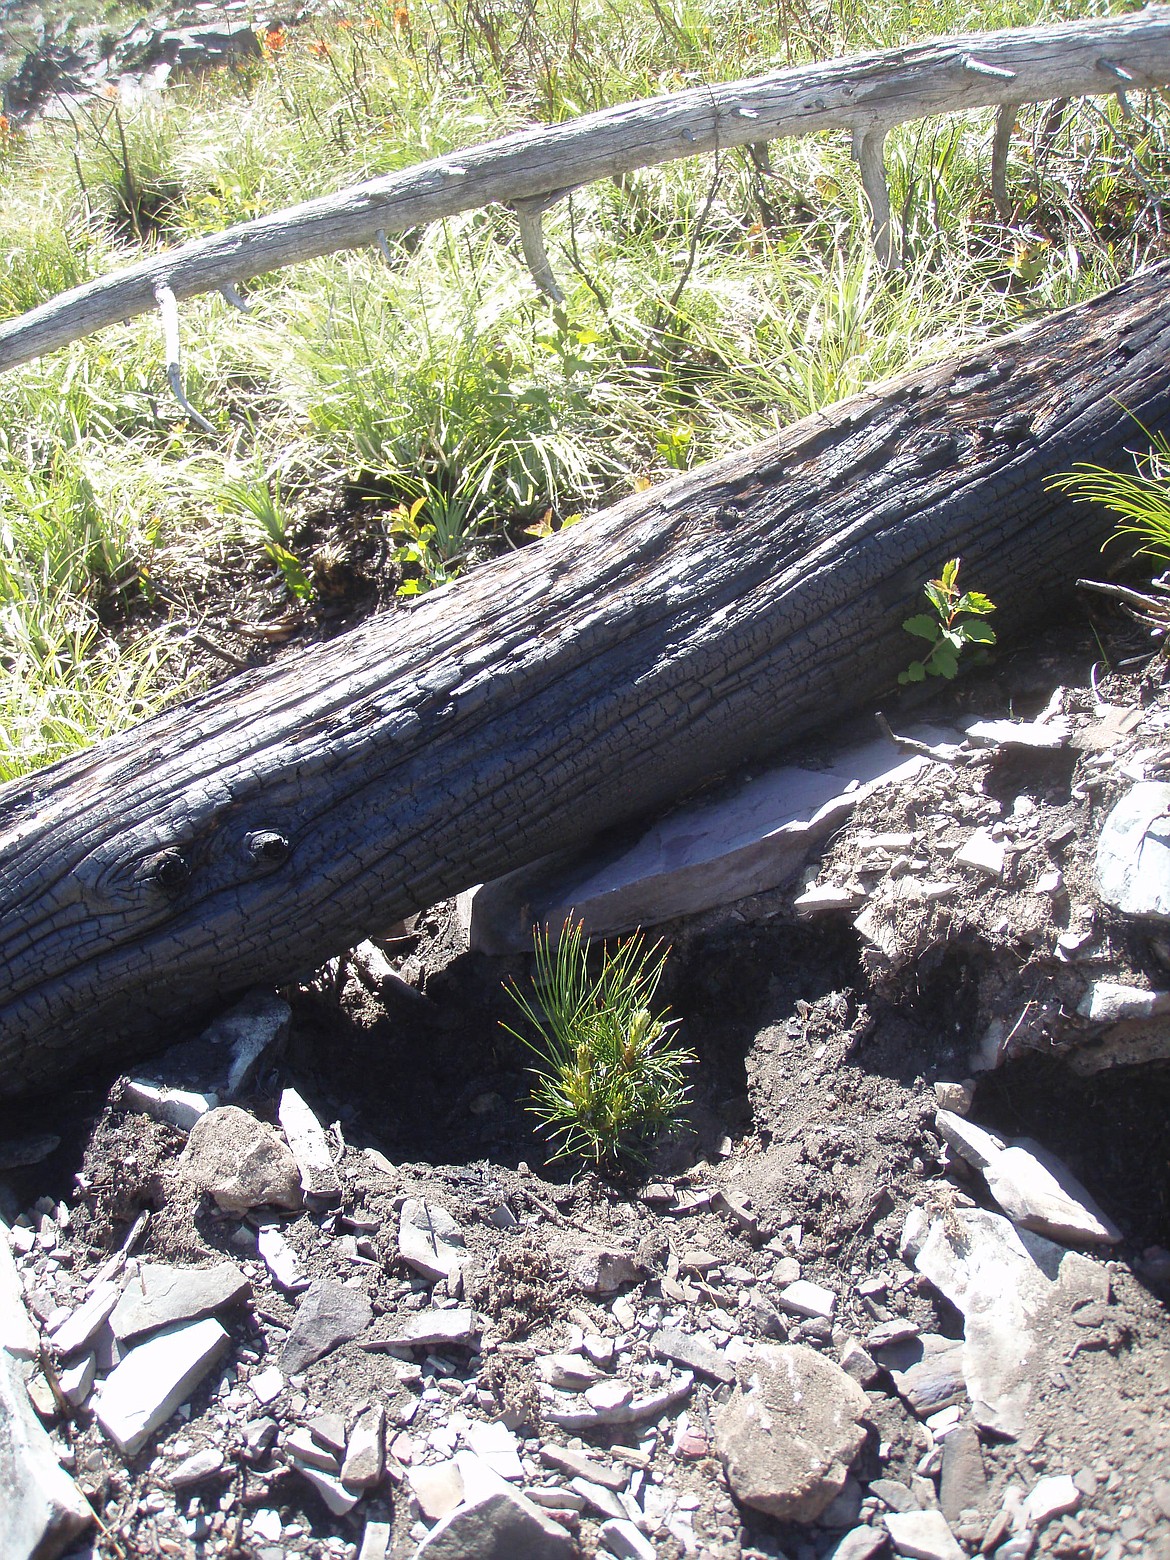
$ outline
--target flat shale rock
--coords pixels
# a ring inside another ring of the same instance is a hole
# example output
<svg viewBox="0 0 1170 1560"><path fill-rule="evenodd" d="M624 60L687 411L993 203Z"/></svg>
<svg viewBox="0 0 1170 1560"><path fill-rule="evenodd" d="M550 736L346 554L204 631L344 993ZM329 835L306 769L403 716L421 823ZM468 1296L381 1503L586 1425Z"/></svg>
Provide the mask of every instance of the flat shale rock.
<svg viewBox="0 0 1170 1560"><path fill-rule="evenodd" d="M342 1201L342 1189L325 1133L312 1109L295 1089L285 1088L282 1094L278 1111L280 1122L300 1171L302 1188L307 1204L314 1208L336 1207Z"/></svg>
<svg viewBox="0 0 1170 1560"><path fill-rule="evenodd" d="M883 1519L898 1554L914 1560L966 1560L965 1552L955 1539L944 1516L939 1511L913 1511L897 1514L887 1514Z"/></svg>
<svg viewBox="0 0 1170 1560"><path fill-rule="evenodd" d="M171 1417L228 1347L229 1336L216 1320L207 1319L171 1327L134 1348L104 1382L95 1406L100 1427L128 1459L134 1457L154 1431Z"/></svg>
<svg viewBox="0 0 1170 1560"><path fill-rule="evenodd" d="M241 1300L250 1292L250 1282L234 1263L225 1262L209 1268L190 1269L161 1264L141 1263L137 1273L126 1286L109 1320L113 1333L121 1341L130 1340L169 1324L199 1319Z"/></svg>
<svg viewBox="0 0 1170 1560"><path fill-rule="evenodd" d="M401 1208L398 1243L400 1254L407 1263L425 1277L434 1280L449 1278L459 1271L466 1257L465 1243L462 1230L448 1211L436 1204L429 1204L419 1199L407 1198Z"/></svg>
<svg viewBox="0 0 1170 1560"><path fill-rule="evenodd" d="M577 1253L570 1262L569 1276L574 1286L586 1295L595 1296L614 1294L624 1284L636 1282L644 1276L644 1267L633 1253L614 1248L586 1247Z"/></svg>
<svg viewBox="0 0 1170 1560"><path fill-rule="evenodd" d="M0 1221L0 1350L5 1350L14 1357L26 1360L35 1359L39 1350L39 1337L25 1307L23 1286L13 1259L6 1229Z"/></svg>
<svg viewBox="0 0 1170 1560"><path fill-rule="evenodd" d="M370 1302L364 1294L335 1281L315 1281L305 1292L281 1353L281 1369L289 1375L302 1370L341 1344L359 1336L368 1326L372 1318Z"/></svg>
<svg viewBox="0 0 1170 1560"><path fill-rule="evenodd" d="M211 1111L195 1123L179 1161L180 1173L190 1186L209 1194L223 1211L241 1214L266 1205L296 1210L302 1203L301 1176L295 1159L276 1131L238 1107L228 1105Z"/></svg>
<svg viewBox="0 0 1170 1560"><path fill-rule="evenodd" d="M577 1549L569 1533L553 1519L545 1516L534 1503L509 1491L495 1490L458 1507L442 1520L420 1544L414 1560L567 1560Z"/></svg>
<svg viewBox="0 0 1170 1560"><path fill-rule="evenodd" d="M844 1487L849 1468L863 1446L866 1433L859 1422L870 1408L865 1393L843 1370L808 1347L760 1345L738 1363L736 1391L716 1419L715 1442L734 1495L745 1504L786 1521L815 1522Z"/></svg>
<svg viewBox="0 0 1170 1560"><path fill-rule="evenodd" d="M51 1442L33 1410L18 1364L4 1351L0 1349L0 1548L5 1560L55 1560L93 1521L93 1512L72 1479L60 1468Z"/></svg>
<svg viewBox="0 0 1170 1560"><path fill-rule="evenodd" d="M1102 900L1125 914L1170 922L1170 783L1140 782L1111 809L1099 838L1096 861L1097 884Z"/></svg>

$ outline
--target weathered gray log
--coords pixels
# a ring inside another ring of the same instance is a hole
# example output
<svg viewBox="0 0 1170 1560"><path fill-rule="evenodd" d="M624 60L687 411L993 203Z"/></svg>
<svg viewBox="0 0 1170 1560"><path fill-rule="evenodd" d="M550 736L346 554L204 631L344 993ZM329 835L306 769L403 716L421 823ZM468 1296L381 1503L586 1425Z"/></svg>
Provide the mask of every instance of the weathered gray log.
<svg viewBox="0 0 1170 1560"><path fill-rule="evenodd" d="M73 289L0 326L0 371L98 330L154 309L160 285L180 300L328 253L385 242L384 236L494 202L520 203L636 169L702 153L833 129L849 129L868 154L863 162L870 200L885 198L879 153L886 130L921 117L1003 104L1116 92L1120 70L1133 89L1170 83L1170 7L1162 5L1126 16L969 35L894 49L868 56L796 67L744 81L702 87L599 111L567 123L526 131L433 160L199 239ZM889 225L876 209L875 226L884 253L890 249ZM551 273L537 262L537 280L547 291ZM525 246L536 252L530 220Z"/></svg>
<svg viewBox="0 0 1170 1560"><path fill-rule="evenodd" d="M181 1021L259 981L288 981L404 914L671 800L705 777L777 748L889 691L914 648L899 626L946 557L962 555L966 581L997 600L999 641L1007 646L1066 601L1078 575L1092 572L1109 520L1045 485L1077 460L1116 463L1147 429L1170 428L1170 266L1159 267L1095 301L810 417L765 443L629 499L570 530L272 668L245 673L88 751L0 791L0 1094L29 1090L124 1045L168 1042Z"/></svg>

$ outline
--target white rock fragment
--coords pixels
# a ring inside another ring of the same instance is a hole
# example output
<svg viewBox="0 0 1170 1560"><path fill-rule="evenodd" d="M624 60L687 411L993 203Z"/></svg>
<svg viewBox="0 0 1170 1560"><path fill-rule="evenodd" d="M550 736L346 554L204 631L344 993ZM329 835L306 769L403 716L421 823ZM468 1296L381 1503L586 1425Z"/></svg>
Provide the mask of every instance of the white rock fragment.
<svg viewBox="0 0 1170 1560"><path fill-rule="evenodd" d="M1055 1238L1080 1243L1117 1243L1121 1234L1066 1167L1037 1145L1024 1141L1008 1146L994 1135L949 1111L936 1112L936 1125L947 1143L964 1159L982 1172L992 1195L1006 1214L1023 1227Z"/></svg>
<svg viewBox="0 0 1170 1560"><path fill-rule="evenodd" d="M1096 861L1097 887L1103 901L1123 913L1163 921L1170 920L1170 783L1143 782L1135 785L1110 811L1098 841Z"/></svg>
<svg viewBox="0 0 1170 1560"><path fill-rule="evenodd" d="M1000 1206L1018 1225L1056 1239L1078 1243L1114 1244L1121 1240L1121 1230L1108 1218L1065 1166L1038 1146L1020 1142L1008 1148L983 1172L990 1192Z"/></svg>
<svg viewBox="0 0 1170 1560"><path fill-rule="evenodd" d="M953 859L956 866L972 868L990 879L997 880L1002 879L1006 858L1006 847L1004 842L993 838L988 830L980 828L974 831L956 853Z"/></svg>
<svg viewBox="0 0 1170 1560"><path fill-rule="evenodd" d="M392 1532L391 1525L385 1522L369 1521L365 1525L361 1547L357 1560L386 1560L389 1551Z"/></svg>
<svg viewBox="0 0 1170 1560"><path fill-rule="evenodd" d="M804 1318L818 1318L830 1321L835 1311L837 1298L836 1293L807 1280L799 1279L787 1285L781 1292L776 1302L782 1311Z"/></svg>
<svg viewBox="0 0 1170 1560"><path fill-rule="evenodd" d="M524 1472L520 1459L517 1437L501 1422L482 1423L474 1420L464 1432L464 1439L477 1457L502 1478L510 1482L523 1482Z"/></svg>
<svg viewBox="0 0 1170 1560"><path fill-rule="evenodd" d="M409 1198L404 1201L400 1215L398 1244L400 1256L425 1277L435 1280L451 1277L459 1271L466 1256L465 1241L460 1227L448 1211L436 1204L428 1204L421 1200Z"/></svg>
<svg viewBox="0 0 1170 1560"><path fill-rule="evenodd" d="M172 1470L166 1481L174 1489L183 1489L203 1482L221 1472L225 1465L225 1458L223 1452L216 1448L206 1447L187 1457Z"/></svg>
<svg viewBox="0 0 1170 1560"><path fill-rule="evenodd" d="M540 1356L536 1362L541 1379L551 1386L568 1390L581 1391L591 1386L600 1379L601 1373L593 1363L579 1354L566 1354Z"/></svg>
<svg viewBox="0 0 1170 1560"><path fill-rule="evenodd" d="M1093 1023L1112 1024L1135 1020L1146 1020L1170 1012L1170 992L1150 990L1104 980L1091 981L1077 1008L1078 1014Z"/></svg>
<svg viewBox="0 0 1170 1560"><path fill-rule="evenodd" d="M182 1131L189 1132L198 1120L219 1105L219 1096L213 1091L203 1092L159 1084L143 1078L129 1079L124 1088L121 1102L124 1108L148 1115L154 1119L174 1126Z"/></svg>
<svg viewBox="0 0 1170 1560"><path fill-rule="evenodd" d="M856 909L864 903L867 894L862 890L834 884L814 884L793 900L793 908L797 915L806 918Z"/></svg>
<svg viewBox="0 0 1170 1560"><path fill-rule="evenodd" d="M312 1110L295 1089L285 1088L282 1093L278 1111L279 1120L300 1173L301 1183L306 1202L310 1207L321 1208L334 1207L341 1203L342 1189L325 1133Z"/></svg>
<svg viewBox="0 0 1170 1560"><path fill-rule="evenodd" d="M1078 1510L1083 1494L1069 1475L1043 1477L1029 1492L1023 1503L1021 1510L1023 1521L1028 1527L1040 1527L1056 1517Z"/></svg>
<svg viewBox="0 0 1170 1560"><path fill-rule="evenodd" d="M600 1538L606 1549L620 1560L653 1560L657 1553L656 1546L647 1539L630 1520L614 1520L603 1523L600 1530Z"/></svg>
<svg viewBox="0 0 1170 1560"><path fill-rule="evenodd" d="M1057 716L1046 722L1017 721L1006 719L975 720L966 727L967 741L974 747L985 748L1001 746L1013 746L1044 750L1058 750L1067 745L1072 730L1067 717Z"/></svg>
<svg viewBox="0 0 1170 1560"><path fill-rule="evenodd" d="M275 1222L260 1225L257 1232L257 1249L275 1284L289 1294L308 1286L309 1280L301 1273L298 1255Z"/></svg>
<svg viewBox="0 0 1170 1560"><path fill-rule="evenodd" d="M86 1405L93 1388L96 1377L96 1355L91 1353L86 1355L77 1362L61 1369L58 1379L62 1395L75 1408L79 1409Z"/></svg>
<svg viewBox="0 0 1170 1560"><path fill-rule="evenodd" d="M331 1513L336 1516L344 1516L351 1512L362 1498L364 1490L350 1490L336 1477L320 1469L307 1464L294 1457L290 1459L290 1464L319 1495Z"/></svg>
<svg viewBox="0 0 1170 1560"><path fill-rule="evenodd" d="M23 1286L12 1255L8 1229L0 1219L0 1350L5 1350L16 1359L29 1360L36 1358L39 1351L39 1336L25 1305Z"/></svg>
<svg viewBox="0 0 1170 1560"><path fill-rule="evenodd" d="M371 1349L456 1346L468 1348L473 1347L481 1332L480 1321L472 1308L459 1306L444 1309L432 1308L418 1313L410 1318L401 1330L388 1339L372 1341L365 1346Z"/></svg>
<svg viewBox="0 0 1170 1560"><path fill-rule="evenodd" d="M1041 1343L1047 1332L1061 1330L1070 1297L1097 1295L1096 1265L1032 1232L1019 1230L1005 1217L973 1208L955 1208L945 1217L928 1219L920 1209L911 1209L902 1243L908 1259L962 1312L966 1326L961 1365L976 1424L1010 1438L1020 1437L1028 1427L1034 1375L1042 1366Z"/></svg>
<svg viewBox="0 0 1170 1560"><path fill-rule="evenodd" d="M885 1513L882 1518L898 1554L916 1560L966 1560L966 1553L955 1539L945 1518L939 1510Z"/></svg>
<svg viewBox="0 0 1170 1560"><path fill-rule="evenodd" d="M91 1296L54 1329L50 1337L53 1348L60 1357L66 1358L89 1347L112 1313L120 1297L121 1283L114 1280L106 1280L96 1286Z"/></svg>
<svg viewBox="0 0 1170 1560"><path fill-rule="evenodd" d="M348 1439L345 1459L341 1472L342 1483L349 1489L367 1490L374 1487L381 1481L384 1467L384 1445L385 1409L380 1403L367 1408L360 1414Z"/></svg>
<svg viewBox="0 0 1170 1560"><path fill-rule="evenodd" d="M285 1382L284 1374L276 1365L265 1368L248 1379L248 1386L261 1406L266 1406L275 1400L284 1388Z"/></svg>
<svg viewBox="0 0 1170 1560"><path fill-rule="evenodd" d="M100 1427L126 1457L134 1457L154 1431L176 1411L225 1351L229 1341L227 1332L216 1320L208 1318L166 1329L134 1348L102 1385L94 1407Z"/></svg>
<svg viewBox="0 0 1170 1560"><path fill-rule="evenodd" d="M463 1479L458 1465L453 1458L436 1463L408 1467L406 1478L424 1517L435 1523L446 1516L462 1502L464 1491Z"/></svg>
<svg viewBox="0 0 1170 1560"><path fill-rule="evenodd" d="M60 1467L51 1440L34 1413L18 1362L0 1349L0 1548L5 1560L44 1560L60 1554L93 1522L93 1512L73 1480Z"/></svg>

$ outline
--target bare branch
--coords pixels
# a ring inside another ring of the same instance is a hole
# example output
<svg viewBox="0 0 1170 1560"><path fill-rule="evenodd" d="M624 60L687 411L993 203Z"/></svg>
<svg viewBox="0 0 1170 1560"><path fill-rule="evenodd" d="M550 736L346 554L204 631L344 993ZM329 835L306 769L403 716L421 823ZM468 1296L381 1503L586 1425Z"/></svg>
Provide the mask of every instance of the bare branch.
<svg viewBox="0 0 1170 1560"><path fill-rule="evenodd" d="M417 165L189 243L73 289L0 326L0 371L154 308L160 282L183 299L321 255L384 242L385 236L496 202L513 204L684 157L832 129L849 129L864 140L899 123L942 113L1116 91L1121 71L1140 88L1170 83L1170 6L1119 17L986 33L784 70L736 83L702 87L602 110L567 123L536 128Z"/></svg>
<svg viewBox="0 0 1170 1560"><path fill-rule="evenodd" d="M217 430L189 401L184 391L181 372L181 354L178 310L176 297L170 286L160 281L155 288L155 296L164 333L164 345L167 381L177 402L192 422L205 431L214 434Z"/></svg>
<svg viewBox="0 0 1170 1560"><path fill-rule="evenodd" d="M854 138L853 155L858 164L863 188L871 211L872 233L875 250L884 269L891 270L897 266L892 238L891 211L884 162L884 148L887 130L879 127Z"/></svg>
<svg viewBox="0 0 1170 1560"><path fill-rule="evenodd" d="M991 190L996 212L1002 222L1009 222L1013 214L1013 206L1007 191L1007 162L1011 139L1014 129L1019 107L1019 103L1004 103L998 111L992 151L991 172Z"/></svg>

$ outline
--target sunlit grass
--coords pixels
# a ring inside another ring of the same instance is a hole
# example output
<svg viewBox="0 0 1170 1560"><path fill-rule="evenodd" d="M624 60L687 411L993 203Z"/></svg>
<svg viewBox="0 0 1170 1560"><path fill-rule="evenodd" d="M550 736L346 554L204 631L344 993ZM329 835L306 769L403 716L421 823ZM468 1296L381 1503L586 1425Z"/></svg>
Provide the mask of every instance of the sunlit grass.
<svg viewBox="0 0 1170 1560"><path fill-rule="evenodd" d="M1170 167L1170 112L1157 94L1132 93L1129 120L1113 98L1069 106L1057 122L1046 105L1023 109L1008 163L1011 221L997 216L990 195L991 115L954 116L900 127L887 146L897 272L878 267L847 136L831 134L773 144L766 172L744 150L682 161L577 190L545 217L548 252L566 299L554 308L525 271L512 215L492 207L390 239L390 265L374 251L333 256L250 282L247 317L213 294L182 305L185 389L216 433L192 428L165 388L158 321L146 315L0 376L0 661L8 772L50 759L142 714L176 676L163 640L133 636L119 602L147 600L160 568L179 578L228 545L274 558L294 596L312 591L298 552L303 492L357 490L400 554L413 506L435 560L412 570L422 588L471 563L483 538L522 535L751 442L877 380L1098 292L1164 252L1157 199ZM814 7L752 0L540 0L533 11L462 0L372 1L264 39L264 59L172 89L133 108L103 99L65 119L0 135L0 319L141 255L540 120L556 121L633 98L960 30L1057 19L1066 9L1013 3Z"/></svg>

